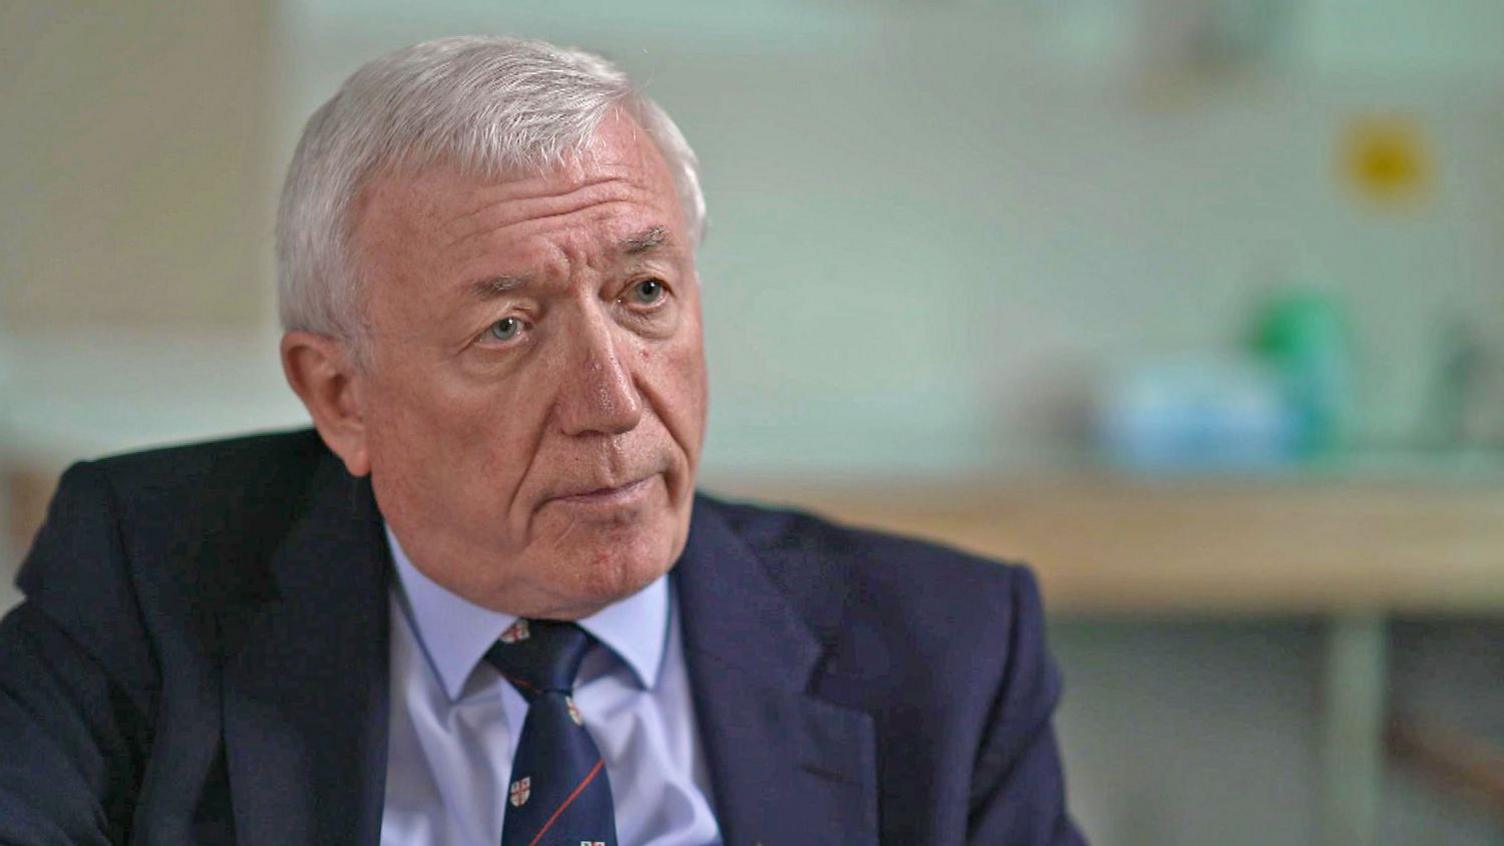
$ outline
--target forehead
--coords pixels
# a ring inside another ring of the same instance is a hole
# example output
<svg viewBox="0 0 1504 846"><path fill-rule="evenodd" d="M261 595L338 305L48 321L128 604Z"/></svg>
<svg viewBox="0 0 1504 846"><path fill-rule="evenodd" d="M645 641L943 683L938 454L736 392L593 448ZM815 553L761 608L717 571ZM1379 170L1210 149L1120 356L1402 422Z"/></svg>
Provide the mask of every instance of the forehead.
<svg viewBox="0 0 1504 846"><path fill-rule="evenodd" d="M562 164L543 170L514 170L491 176L476 176L446 164L409 171L384 173L372 179L361 193L354 214L354 240L364 258L382 263L430 250L444 251L455 261L479 249L492 250L502 247L524 253L538 247L539 238L557 241L567 235L577 242L615 243L658 226L672 243L684 238L684 222L672 176L660 152L645 131L618 109L607 114L584 149L566 157Z"/></svg>

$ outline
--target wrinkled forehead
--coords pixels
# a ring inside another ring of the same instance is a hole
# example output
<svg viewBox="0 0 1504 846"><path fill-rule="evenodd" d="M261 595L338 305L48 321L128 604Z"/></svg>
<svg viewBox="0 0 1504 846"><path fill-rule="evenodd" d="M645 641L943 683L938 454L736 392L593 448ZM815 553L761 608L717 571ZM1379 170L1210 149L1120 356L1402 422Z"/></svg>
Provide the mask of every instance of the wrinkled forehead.
<svg viewBox="0 0 1504 846"><path fill-rule="evenodd" d="M474 174L450 163L419 170L392 171L371 182L363 192L352 254L362 278L359 307L367 322L375 318L373 297L391 306L425 311L442 309L448 300L468 300L465 294L495 278L530 279L529 289L540 293L566 283L577 269L637 266L648 261L694 274L692 243L667 165L652 142L630 125L605 124L589 146L557 166L512 171L501 175Z"/></svg>
<svg viewBox="0 0 1504 846"><path fill-rule="evenodd" d="M683 238L683 212L667 162L652 140L631 117L618 109L607 114L590 138L557 161L502 163L493 166L442 159L423 161L409 158L370 175L356 196L350 216L352 242L367 241L373 230L394 229L409 239L424 229L459 238L469 223L505 224L508 218L563 214L576 206L622 199L650 209L663 218L658 224L668 229L672 238Z"/></svg>

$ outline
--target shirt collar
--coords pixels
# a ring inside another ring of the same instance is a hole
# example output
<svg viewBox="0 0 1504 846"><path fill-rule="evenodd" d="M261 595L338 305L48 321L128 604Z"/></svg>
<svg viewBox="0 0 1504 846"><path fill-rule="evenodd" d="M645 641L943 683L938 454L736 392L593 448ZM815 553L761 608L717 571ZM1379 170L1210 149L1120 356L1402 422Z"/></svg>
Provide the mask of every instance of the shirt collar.
<svg viewBox="0 0 1504 846"><path fill-rule="evenodd" d="M388 525L385 530L410 620L421 645L451 701L459 699L470 674L502 632L516 620L517 616L484 608L457 595L428 578L408 558ZM579 625L627 663L644 689L652 689L656 684L666 642L669 608L667 575L661 576L639 592L578 621Z"/></svg>

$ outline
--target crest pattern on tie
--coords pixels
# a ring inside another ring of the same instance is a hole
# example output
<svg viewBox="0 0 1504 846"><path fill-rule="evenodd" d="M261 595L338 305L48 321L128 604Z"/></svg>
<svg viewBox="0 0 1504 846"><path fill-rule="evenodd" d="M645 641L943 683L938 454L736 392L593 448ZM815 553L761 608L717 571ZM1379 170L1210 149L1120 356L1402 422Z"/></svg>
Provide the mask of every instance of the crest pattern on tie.
<svg viewBox="0 0 1504 846"><path fill-rule="evenodd" d="M581 661L594 639L574 623L519 619L503 633L484 657L529 703L512 762L513 777L503 821L502 846L611 846L617 844L611 791L601 755L572 699L573 686Z"/></svg>
<svg viewBox="0 0 1504 846"><path fill-rule="evenodd" d="M515 807L520 807L526 803L530 797L530 787L531 781L530 777L526 777L513 781L510 787L509 794L511 804Z"/></svg>
<svg viewBox="0 0 1504 846"><path fill-rule="evenodd" d="M500 636L500 641L505 644L512 644L529 639L530 634L529 620L519 618L506 629Z"/></svg>

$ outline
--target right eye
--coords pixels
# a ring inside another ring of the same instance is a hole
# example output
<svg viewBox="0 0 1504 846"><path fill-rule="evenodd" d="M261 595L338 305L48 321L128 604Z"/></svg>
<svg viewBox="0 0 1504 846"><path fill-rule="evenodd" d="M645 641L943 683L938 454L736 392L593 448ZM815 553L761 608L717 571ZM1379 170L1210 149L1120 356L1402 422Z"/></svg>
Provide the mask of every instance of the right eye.
<svg viewBox="0 0 1504 846"><path fill-rule="evenodd" d="M486 333L487 339L502 342L512 341L523 329L523 321L516 317L507 317L496 321L489 327Z"/></svg>

